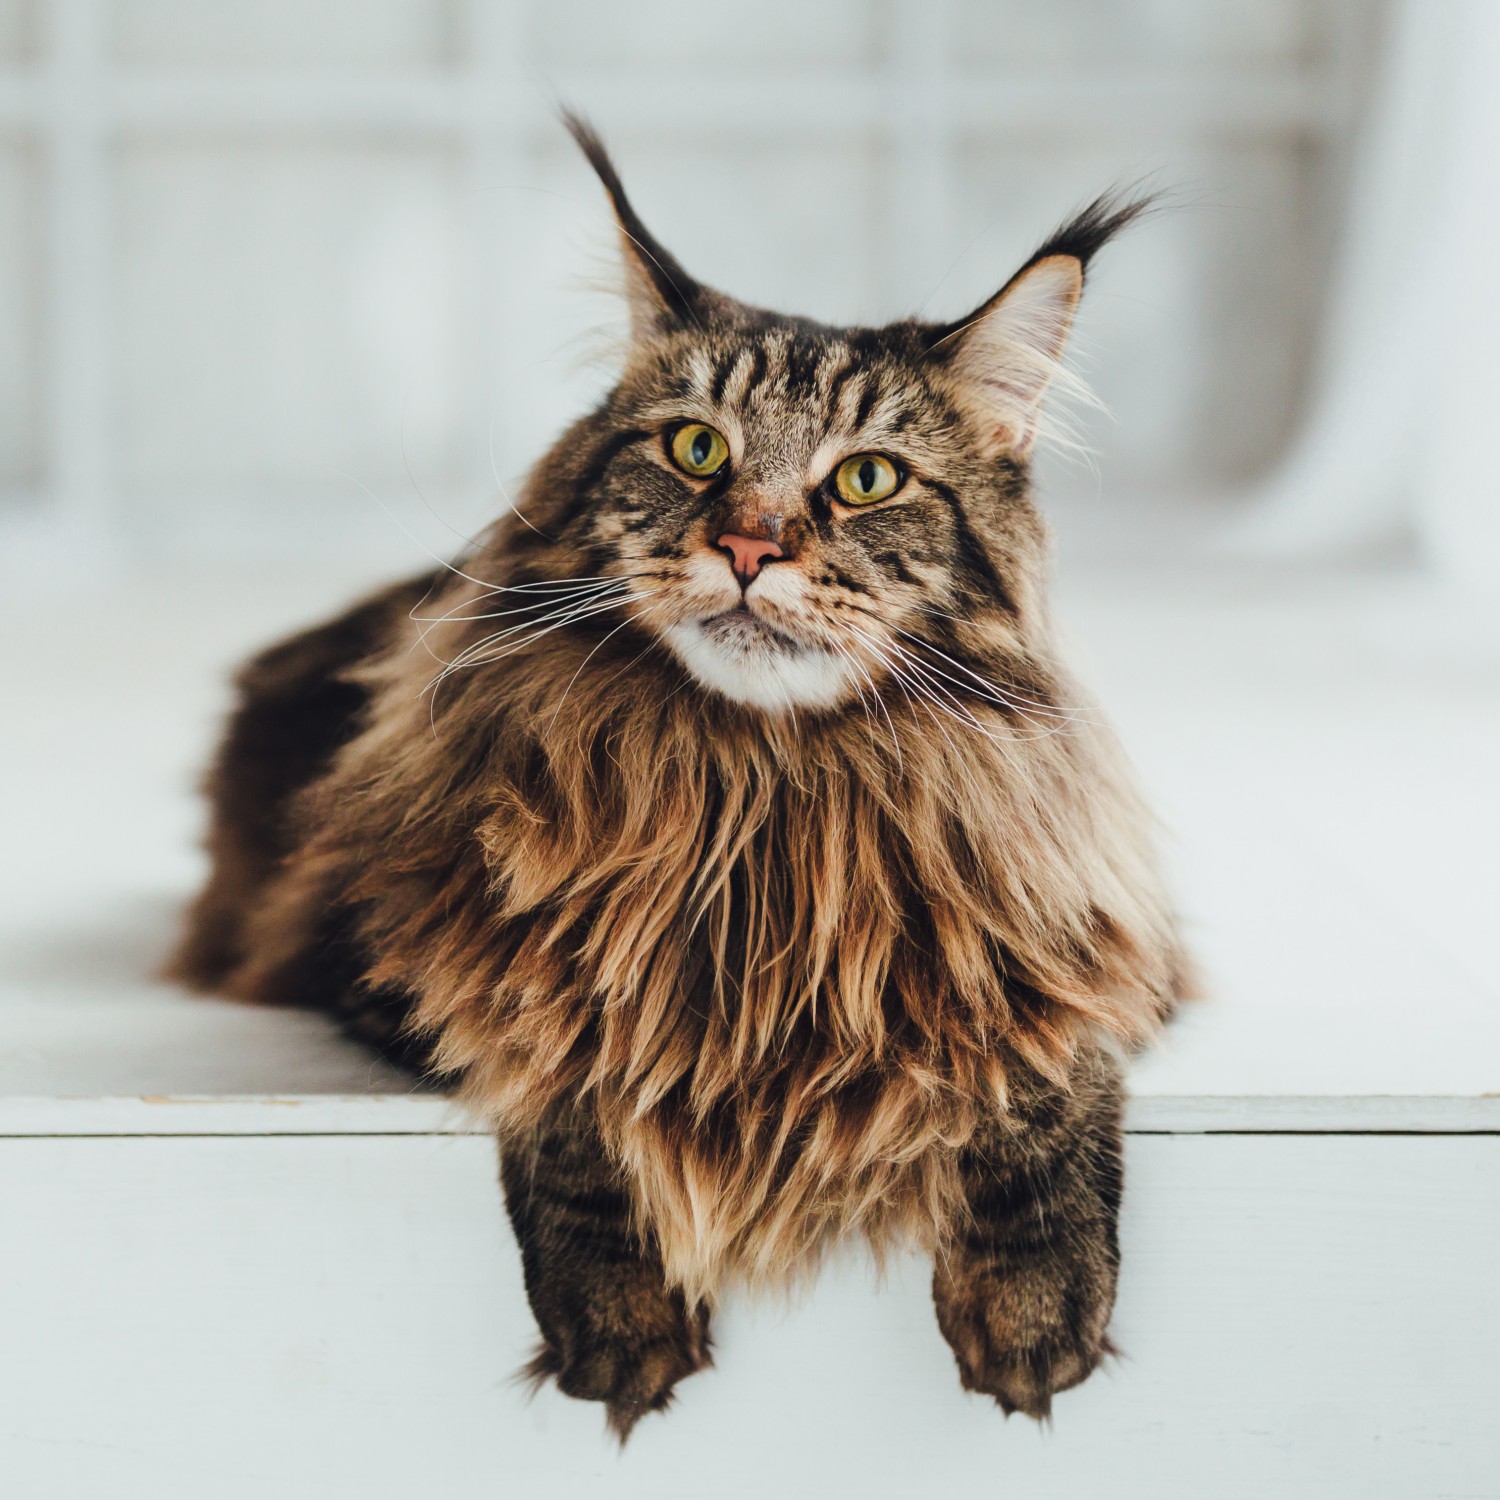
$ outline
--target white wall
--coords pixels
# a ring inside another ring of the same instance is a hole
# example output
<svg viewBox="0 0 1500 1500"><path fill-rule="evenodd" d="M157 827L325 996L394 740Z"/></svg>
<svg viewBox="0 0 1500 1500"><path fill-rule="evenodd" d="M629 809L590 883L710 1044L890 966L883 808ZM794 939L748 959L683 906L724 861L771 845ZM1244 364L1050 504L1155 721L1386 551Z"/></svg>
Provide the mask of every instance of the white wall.
<svg viewBox="0 0 1500 1500"><path fill-rule="evenodd" d="M1140 229L1102 263L1081 335L1081 359L1115 417L1086 426L1117 513L1147 498L1232 495L1272 469L1293 434L1307 381L1377 7L1334 0L1102 0L1060 7L1019 0L762 0L754 5L586 0L275 0L250 6L171 0L0 0L0 527L0 538L83 539L103 552L388 549L409 545L356 479L435 546L448 539L417 493L462 529L495 506L492 469L511 480L601 380L575 364L580 339L614 309L577 286L610 249L601 197L551 117L558 96L597 117L645 216L696 273L745 297L840 321L958 312L987 294L1056 218L1101 187L1150 172L1188 205ZM1057 468L1048 485L1063 510L1099 487L1088 470Z"/></svg>

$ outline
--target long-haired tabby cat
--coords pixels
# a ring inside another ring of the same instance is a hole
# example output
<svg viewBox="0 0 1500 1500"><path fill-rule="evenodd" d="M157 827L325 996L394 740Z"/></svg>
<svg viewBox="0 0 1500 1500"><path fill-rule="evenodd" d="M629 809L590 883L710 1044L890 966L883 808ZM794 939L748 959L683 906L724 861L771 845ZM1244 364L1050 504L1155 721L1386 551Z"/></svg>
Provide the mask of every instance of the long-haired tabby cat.
<svg viewBox="0 0 1500 1500"><path fill-rule="evenodd" d="M931 1252L937 1317L968 1387L1038 1417L1109 1350L1121 1177L1119 1053L1143 1041L1170 1011L1184 970L1140 805L1112 742L1055 660L1044 605L1045 533L1028 493L1028 460L1092 257L1142 206L1098 200L1052 236L988 302L957 323L835 328L750 307L695 281L643 226L592 130L568 124L610 195L621 232L633 336L619 382L539 462L516 509L454 566L394 587L251 660L211 779L213 876L195 907L176 971L192 983L249 999L322 1006L386 1053L447 1078L499 1131L503 1184L542 1341L532 1371L605 1406L621 1435L709 1359L709 1313L727 1284L787 1278L851 1232Z"/></svg>

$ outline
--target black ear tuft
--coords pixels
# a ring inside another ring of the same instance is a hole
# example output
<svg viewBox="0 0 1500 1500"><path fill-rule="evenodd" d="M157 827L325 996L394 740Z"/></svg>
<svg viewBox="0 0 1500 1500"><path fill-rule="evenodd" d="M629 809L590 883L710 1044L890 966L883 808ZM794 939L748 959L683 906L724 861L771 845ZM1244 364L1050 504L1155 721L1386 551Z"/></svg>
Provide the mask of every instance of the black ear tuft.
<svg viewBox="0 0 1500 1500"><path fill-rule="evenodd" d="M578 114L566 108L560 111L562 121L607 191L625 244L633 304L652 303L658 321L686 323L696 321L705 291L652 235L633 208L608 153L594 128Z"/></svg>
<svg viewBox="0 0 1500 1500"><path fill-rule="evenodd" d="M1090 261L1111 238L1152 209L1159 200L1154 196L1109 192L1102 194L1055 230L995 294L967 317L944 325L923 325L927 353L949 371L958 400L973 414L987 450L1026 459L1036 441L1045 393L1056 376L1064 354Z"/></svg>
<svg viewBox="0 0 1500 1500"><path fill-rule="evenodd" d="M1060 226L1041 244L1016 273L1016 279L1032 266L1052 256L1063 255L1077 259L1085 272L1095 254L1119 233L1144 216L1158 209L1163 202L1157 193L1133 195L1127 190L1112 189L1101 194Z"/></svg>

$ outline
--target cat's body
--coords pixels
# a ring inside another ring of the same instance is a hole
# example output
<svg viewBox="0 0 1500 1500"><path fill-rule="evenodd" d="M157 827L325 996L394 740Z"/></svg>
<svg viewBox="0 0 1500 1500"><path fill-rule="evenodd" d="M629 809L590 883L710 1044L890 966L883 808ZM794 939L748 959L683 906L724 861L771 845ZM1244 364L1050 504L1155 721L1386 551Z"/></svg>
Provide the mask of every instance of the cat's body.
<svg viewBox="0 0 1500 1500"><path fill-rule="evenodd" d="M188 979L252 999L320 1005L405 1062L423 1052L499 1130L506 1192L544 1342L535 1370L608 1405L621 1432L707 1359L707 1312L726 1283L789 1277L850 1230L932 1251L939 1318L967 1384L1036 1415L1101 1357L1115 1281L1120 1097L1116 1052L1146 1039L1181 989L1181 958L1152 864L1146 822L1114 750L1054 661L1041 599L1043 538L1025 483L1036 412L1093 250L1131 213L1082 215L966 325L838 331L745 308L697 285L646 235L592 137L579 133L614 198L627 244L636 340L620 385L541 461L518 506L458 567L398 587L253 661L213 778L215 867L178 966Z"/></svg>

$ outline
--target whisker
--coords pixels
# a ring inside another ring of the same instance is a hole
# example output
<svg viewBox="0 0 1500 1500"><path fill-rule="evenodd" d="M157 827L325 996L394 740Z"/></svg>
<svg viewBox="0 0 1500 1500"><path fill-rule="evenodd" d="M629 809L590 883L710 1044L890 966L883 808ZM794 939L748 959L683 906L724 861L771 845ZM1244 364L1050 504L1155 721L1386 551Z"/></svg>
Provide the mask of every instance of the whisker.
<svg viewBox="0 0 1500 1500"><path fill-rule="evenodd" d="M908 667L917 674L917 679L925 686L932 701L949 716L972 727L1002 749L1011 744L1044 739L1067 731L1061 724L1034 734L1021 734L1009 728L1001 736L980 721L966 704L941 683L945 675L914 657L897 643L891 643Z"/></svg>
<svg viewBox="0 0 1500 1500"><path fill-rule="evenodd" d="M900 625L888 625L897 634L915 642L925 651L931 651L975 681L992 699L1026 714L1037 714L1045 718L1064 718L1072 723L1093 723L1078 709L1044 703L1013 688L1004 688L977 672L971 667L909 630L901 630ZM953 678L947 678L961 687L965 685Z"/></svg>
<svg viewBox="0 0 1500 1500"><path fill-rule="evenodd" d="M480 615L457 615L452 611L434 619L420 632L411 649L419 645L435 660L447 666L454 665L427 645L427 638L440 624L479 620L541 610L559 614L594 600L595 594L581 597L578 593L571 593L563 599L546 598L514 610L498 611ZM551 618L551 614L544 613L529 620L520 622L509 631L496 632L484 639L491 642L505 635ZM479 643L472 643L460 653L460 659L469 651L476 649ZM464 608L464 604L478 601L466 601L455 606L455 610Z"/></svg>
<svg viewBox="0 0 1500 1500"><path fill-rule="evenodd" d="M1029 697L1015 688L1004 689L974 671L967 665L950 656L925 638L890 623L880 611L840 599L838 607L869 616L878 621L887 629L903 636L935 654L967 675L997 701L1022 712L1031 712L1045 716L1063 718L1082 723L1097 723L1076 709L1042 702ZM911 607L922 613L964 623L965 617L927 605L916 604Z"/></svg>
<svg viewBox="0 0 1500 1500"><path fill-rule="evenodd" d="M625 604L652 597L650 592L603 600L591 600L560 612L559 617L545 616L538 620L531 620L495 633L465 648L424 691L434 690L445 678L458 670L503 659L529 646L556 630ZM531 632L518 639L505 639L523 631Z"/></svg>
<svg viewBox="0 0 1500 1500"><path fill-rule="evenodd" d="M494 432L499 402L497 401L491 411L487 427L487 452L493 479L510 513L516 515L524 524L545 541L553 542L554 538L541 531L518 507L510 495L506 486L499 474L494 448Z"/></svg>
<svg viewBox="0 0 1500 1500"><path fill-rule="evenodd" d="M554 608L549 612L491 633L463 648L454 659L446 664L449 669L458 668L486 658L485 653L502 646L506 649L516 643L509 638L533 631L526 639L537 639L552 629L609 609L624 601L625 596L571 602Z"/></svg>
<svg viewBox="0 0 1500 1500"><path fill-rule="evenodd" d="M483 588L491 588L496 586L465 572L430 550L362 480L344 470L333 470L335 474L353 483L383 510L390 520L434 562L454 574Z"/></svg>
<svg viewBox="0 0 1500 1500"><path fill-rule="evenodd" d="M980 690L980 695L1023 715L1057 719L1063 722L1047 733L1062 732L1065 725L1086 721L1078 713L1049 708L1027 699L1013 696L922 639L896 627L889 627L899 634L906 636L965 673ZM975 687L942 671L931 663L921 662L922 667L933 675L968 691L975 691ZM906 649L892 642L908 660L917 661Z"/></svg>
<svg viewBox="0 0 1500 1500"><path fill-rule="evenodd" d="M899 670L899 664L892 662L885 652L881 643L868 633L855 626L849 627L865 642L867 646L885 666L892 679L901 690L913 712L916 712L917 704L909 689L906 676ZM946 730L939 724L939 728L957 755L957 750ZM929 707L927 713L937 722Z"/></svg>
<svg viewBox="0 0 1500 1500"><path fill-rule="evenodd" d="M432 624L470 622L498 618L546 608L551 605L599 597L619 589L629 589L629 582L623 580L617 585L606 583L591 584L584 588L566 591L563 595L543 595L536 602L507 609L475 614L458 614L452 611L436 616L410 616L415 622ZM468 600L454 607L456 611L481 600Z"/></svg>
<svg viewBox="0 0 1500 1500"><path fill-rule="evenodd" d="M862 676L869 685L871 693L887 722L898 767L904 774L904 762L897 733L878 688L868 669L844 643L835 640L830 643L838 654L850 663L856 672ZM874 722L864 690L855 683L855 689L873 735Z"/></svg>
<svg viewBox="0 0 1500 1500"><path fill-rule="evenodd" d="M440 616L420 616L413 607L408 617L418 623L426 623L426 628L420 631L408 649L423 648L434 661L449 664L426 643L428 637L439 624L478 621L548 606L569 607L574 603L588 602L586 596L602 598L614 586L624 589L637 579L650 579L665 576L656 570L616 575L599 575L587 578L552 580L535 580L522 584L488 586L476 598L462 600ZM524 594L544 594L537 602L512 610L463 615L457 612L499 594L512 592Z"/></svg>
<svg viewBox="0 0 1500 1500"><path fill-rule="evenodd" d="M923 700L928 712L956 753L951 737L932 712L934 707L947 717L976 731L996 746L1007 759L1011 758L1011 745L1017 742L1048 737L1058 731L1050 730L1039 735L997 734L978 720L965 704L929 675L930 669L893 641L887 644L900 655L894 662L884 654L881 643L857 627L852 627L881 658L895 681L906 691L909 686Z"/></svg>
<svg viewBox="0 0 1500 1500"><path fill-rule="evenodd" d="M613 628L595 644L579 665L570 679L558 704L548 722L548 730L549 734L573 686L588 663L605 644L631 622L628 617Z"/></svg>
<svg viewBox="0 0 1500 1500"><path fill-rule="evenodd" d="M422 691L421 697L429 695L429 720L433 735L437 737L436 714L438 696L443 682L462 668L487 664L504 658L526 648L551 631L639 598L648 598L651 594L643 594L622 600L612 599L606 603L572 611L544 628L535 629L537 622L528 622L524 628L532 629L533 633L487 655L462 653L459 659L445 667ZM489 646L495 638L475 644L481 648ZM508 631L497 634L503 635L512 633Z"/></svg>
<svg viewBox="0 0 1500 1500"><path fill-rule="evenodd" d="M526 594L559 595L614 584L624 584L643 579L658 579L666 576L657 569L637 572L588 576L551 580L532 580L517 584L493 584L485 586L478 597L459 602L455 609L482 602L486 598L508 593ZM446 616L424 617L412 613L409 617L415 620L434 619L440 620L454 617L451 611Z"/></svg>
<svg viewBox="0 0 1500 1500"><path fill-rule="evenodd" d="M894 679L903 684L903 691L907 687L916 692L926 713L957 756L957 746L945 726L933 711L933 704L942 709L944 706L921 680L903 672L899 660L895 664L886 658L886 664ZM949 717L959 717L949 712Z"/></svg>
<svg viewBox="0 0 1500 1500"><path fill-rule="evenodd" d="M484 652L521 633L565 618L582 609L582 605L568 605L548 613L487 634L463 648L451 660L441 659L446 670L458 669L481 656Z"/></svg>
<svg viewBox="0 0 1500 1500"><path fill-rule="evenodd" d="M943 684L943 674L913 655L897 642L891 641L890 647L913 676L915 682L920 683L935 703L949 711L952 716L985 733L989 732L963 701Z"/></svg>

